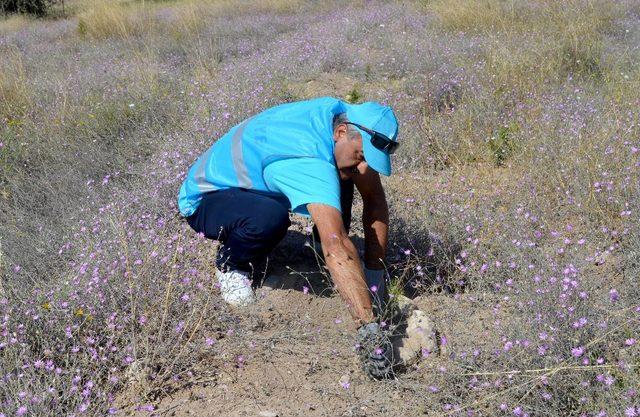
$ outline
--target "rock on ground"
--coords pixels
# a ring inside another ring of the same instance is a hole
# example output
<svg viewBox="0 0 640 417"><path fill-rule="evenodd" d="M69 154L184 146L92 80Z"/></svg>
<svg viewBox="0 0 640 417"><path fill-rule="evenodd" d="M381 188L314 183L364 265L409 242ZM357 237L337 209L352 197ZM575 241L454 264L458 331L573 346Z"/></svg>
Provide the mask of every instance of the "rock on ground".
<svg viewBox="0 0 640 417"><path fill-rule="evenodd" d="M423 355L436 352L438 348L436 337L436 330L433 321L421 310L414 309L410 311L406 325L406 331L393 341L394 353L394 357L398 363L404 366L410 366L416 363Z"/></svg>

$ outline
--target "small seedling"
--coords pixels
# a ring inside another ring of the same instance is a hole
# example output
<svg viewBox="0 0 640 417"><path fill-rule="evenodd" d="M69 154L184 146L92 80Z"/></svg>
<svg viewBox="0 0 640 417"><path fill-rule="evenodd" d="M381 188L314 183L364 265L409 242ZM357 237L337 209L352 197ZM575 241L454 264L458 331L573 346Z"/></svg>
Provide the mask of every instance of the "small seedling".
<svg viewBox="0 0 640 417"><path fill-rule="evenodd" d="M504 166L505 161L512 155L515 149L515 144L513 140L513 136L519 129L518 124L514 122L506 126L501 126L493 136L488 141L488 146L496 166Z"/></svg>

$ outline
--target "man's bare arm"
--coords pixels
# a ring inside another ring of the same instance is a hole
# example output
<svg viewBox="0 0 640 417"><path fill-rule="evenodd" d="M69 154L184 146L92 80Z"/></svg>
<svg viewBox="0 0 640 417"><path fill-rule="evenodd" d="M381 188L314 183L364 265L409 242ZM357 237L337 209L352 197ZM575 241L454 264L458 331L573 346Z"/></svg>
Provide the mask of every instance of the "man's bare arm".
<svg viewBox="0 0 640 417"><path fill-rule="evenodd" d="M353 181L357 188L363 199L363 225L365 236L365 266L369 269L378 270L384 267L383 261L385 257L388 239L389 212L384 190L378 173L369 167L365 163L358 167L359 174L353 176Z"/></svg>
<svg viewBox="0 0 640 417"><path fill-rule="evenodd" d="M346 233L340 213L336 208L322 204L309 204L307 208L318 229L322 245L325 260L333 281L337 287L340 294L347 304L351 314L359 325L366 324L374 320L369 292L356 248Z"/></svg>

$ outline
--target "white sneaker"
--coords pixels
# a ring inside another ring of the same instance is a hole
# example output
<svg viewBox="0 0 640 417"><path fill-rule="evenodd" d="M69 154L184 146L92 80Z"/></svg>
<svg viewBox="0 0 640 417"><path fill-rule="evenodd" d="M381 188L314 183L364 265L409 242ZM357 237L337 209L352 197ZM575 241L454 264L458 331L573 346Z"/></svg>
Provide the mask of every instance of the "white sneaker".
<svg viewBox="0 0 640 417"><path fill-rule="evenodd" d="M252 288L251 283L246 272L235 270L231 270L227 272L222 272L218 270L216 272L216 276L220 285L221 293L224 300L228 303L235 306L246 306L256 301L256 297Z"/></svg>

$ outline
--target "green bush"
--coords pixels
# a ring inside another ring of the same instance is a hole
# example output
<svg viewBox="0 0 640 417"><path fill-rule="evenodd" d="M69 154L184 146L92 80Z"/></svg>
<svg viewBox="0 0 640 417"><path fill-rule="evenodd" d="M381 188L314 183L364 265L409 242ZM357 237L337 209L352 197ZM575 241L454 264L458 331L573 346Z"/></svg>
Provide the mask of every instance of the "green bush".
<svg viewBox="0 0 640 417"><path fill-rule="evenodd" d="M8 13L12 12L33 14L39 16L43 16L47 14L51 5L56 2L54 0L3 0L0 3L0 8L4 13Z"/></svg>
<svg viewBox="0 0 640 417"><path fill-rule="evenodd" d="M500 127L497 131L488 141L488 146L494 160L495 166L503 166L507 158L513 153L515 146L513 139L513 134L517 132L520 129L516 123L512 123L509 125Z"/></svg>
<svg viewBox="0 0 640 417"><path fill-rule="evenodd" d="M363 98L363 94L359 91L357 86L354 86L350 92L345 96L346 101L351 104L356 104L361 102Z"/></svg>

